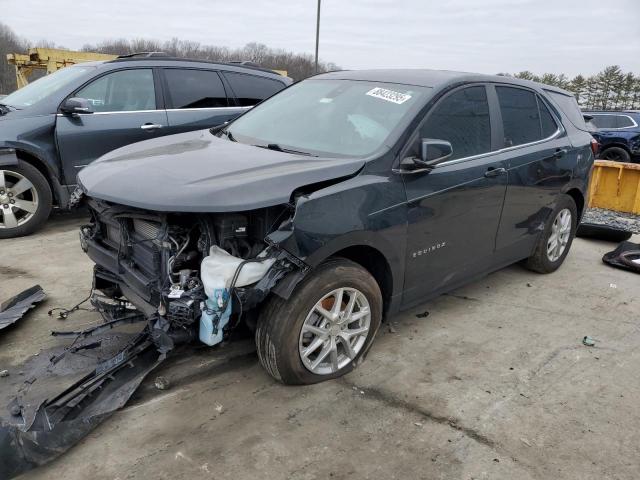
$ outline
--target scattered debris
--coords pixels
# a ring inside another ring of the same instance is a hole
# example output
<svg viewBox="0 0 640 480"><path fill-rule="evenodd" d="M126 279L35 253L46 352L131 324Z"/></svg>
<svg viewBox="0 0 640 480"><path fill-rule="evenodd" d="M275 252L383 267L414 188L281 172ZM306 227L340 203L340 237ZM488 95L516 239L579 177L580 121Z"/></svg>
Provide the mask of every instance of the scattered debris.
<svg viewBox="0 0 640 480"><path fill-rule="evenodd" d="M166 377L162 376L158 376L155 380L154 384L157 389L160 390L165 390L169 389L170 385L169 381Z"/></svg>
<svg viewBox="0 0 640 480"><path fill-rule="evenodd" d="M617 284L613 283L610 283L609 286L610 288L615 289L617 288Z"/></svg>
<svg viewBox="0 0 640 480"><path fill-rule="evenodd" d="M397 332L393 324L393 323L390 322L388 326L388 332L391 333L397 333Z"/></svg>
<svg viewBox="0 0 640 480"><path fill-rule="evenodd" d="M533 284L528 282L526 285L528 287L533 287Z"/></svg>
<svg viewBox="0 0 640 480"><path fill-rule="evenodd" d="M497 463L499 463L499 459L498 458L494 458L493 461Z"/></svg>
<svg viewBox="0 0 640 480"><path fill-rule="evenodd" d="M218 413L222 413L224 408L222 404L216 403L215 405L215 409Z"/></svg>
<svg viewBox="0 0 640 480"><path fill-rule="evenodd" d="M18 320L30 309L34 307L36 303L42 301L46 296L46 295L40 285L35 285L2 303L0 306L0 330L15 323Z"/></svg>
<svg viewBox="0 0 640 480"><path fill-rule="evenodd" d="M422 423L418 422L414 422L414 425L418 427L422 427L423 425Z"/></svg>
<svg viewBox="0 0 640 480"><path fill-rule="evenodd" d="M9 371L5 369L4 370L0 370L0 377L5 377L9 376Z"/></svg>
<svg viewBox="0 0 640 480"><path fill-rule="evenodd" d="M623 242L614 250L607 253L603 256L602 260L609 265L636 273L640 273L640 245L632 242Z"/></svg>
<svg viewBox="0 0 640 480"><path fill-rule="evenodd" d="M582 340L582 343L586 346L592 347L595 346L595 341L592 337L588 336L584 336Z"/></svg>
<svg viewBox="0 0 640 480"><path fill-rule="evenodd" d="M424 311L424 312L416 314L416 317L419 318L425 318L429 316L430 312L426 311Z"/></svg>
<svg viewBox="0 0 640 480"><path fill-rule="evenodd" d="M9 479L54 459L69 449L114 412L125 404L146 376L165 359L170 349L157 339L159 335L155 328L147 324L143 330L136 334L110 332L89 337L80 334L69 344L52 348L32 356L22 365L14 367L25 375L7 378L8 385L0 390L0 478Z"/></svg>
<svg viewBox="0 0 640 480"><path fill-rule="evenodd" d="M631 237L633 231L613 226L583 222L578 227L576 233L576 237L596 239L613 242L619 242L627 240Z"/></svg>
<svg viewBox="0 0 640 480"><path fill-rule="evenodd" d="M527 446L530 447L532 446L530 442L526 439L524 438L520 438L520 441Z"/></svg>

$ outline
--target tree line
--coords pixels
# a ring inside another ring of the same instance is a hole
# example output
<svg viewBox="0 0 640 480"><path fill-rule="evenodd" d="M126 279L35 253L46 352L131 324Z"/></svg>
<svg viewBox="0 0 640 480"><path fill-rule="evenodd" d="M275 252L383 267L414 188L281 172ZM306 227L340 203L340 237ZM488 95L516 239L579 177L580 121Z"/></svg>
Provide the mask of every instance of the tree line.
<svg viewBox="0 0 640 480"><path fill-rule="evenodd" d="M165 42L145 39L116 39L83 46L82 50L120 55L141 52L161 51L173 56L223 62L238 61L249 61L266 68L284 70L296 81L309 77L315 73L314 59L312 54L290 52L283 49L274 49L259 43L250 43L241 48L231 48L222 46L204 45L196 42L175 38ZM630 72L624 73L619 66L613 65L592 76L577 75L571 78L564 74L546 73L540 76L526 70L515 74L500 74L557 86L573 92L580 106L584 109L618 110L623 109L640 109L640 77ZM0 23L0 93L10 93L16 88L14 67L6 62L6 53L22 53L27 51L29 47L57 47L49 42L31 43L15 34L9 27ZM340 69L336 64L328 62L320 62L318 68L320 72Z"/></svg>
<svg viewBox="0 0 640 480"><path fill-rule="evenodd" d="M587 77L580 75L570 78L563 74L546 73L540 76L529 71L525 71L514 74L501 74L508 76L529 80L559 87L572 92L581 108L588 110L609 110L640 109L640 76L636 76L631 72L624 73L619 66L613 65L605 68L597 74Z"/></svg>
<svg viewBox="0 0 640 480"><path fill-rule="evenodd" d="M268 69L286 70L289 76L295 80L300 80L315 74L315 63L313 55L305 53L298 53L287 51L283 49L274 49L259 43L250 43L241 48L232 48L221 46L203 45L197 42L182 40L176 38L163 42L154 40L140 39L127 40L123 39L109 40L95 44L88 44L82 47L83 51L124 55L139 52L164 52L171 56L223 62L240 61L250 61ZM15 67L6 62L6 53L25 53L31 47L65 48L48 42L31 43L15 34L12 29L0 22L0 94L8 94L16 89ZM325 62L319 62L318 70L322 72L340 69L335 63ZM36 74L31 79L37 78Z"/></svg>

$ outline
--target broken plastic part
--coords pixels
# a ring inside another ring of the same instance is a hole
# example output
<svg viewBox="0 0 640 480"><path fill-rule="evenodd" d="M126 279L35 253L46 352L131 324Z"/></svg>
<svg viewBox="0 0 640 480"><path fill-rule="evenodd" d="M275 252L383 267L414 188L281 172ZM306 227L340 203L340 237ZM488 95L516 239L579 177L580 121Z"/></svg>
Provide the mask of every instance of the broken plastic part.
<svg viewBox="0 0 640 480"><path fill-rule="evenodd" d="M42 301L47 296L39 285L35 285L4 302L0 306L0 330L14 323L21 318L27 311L35 306L35 303Z"/></svg>
<svg viewBox="0 0 640 480"><path fill-rule="evenodd" d="M135 334L113 333L93 335L88 338L76 338L71 345L53 348L31 357L24 365L16 366L24 375L7 378L0 394L0 478L9 479L35 467L46 463L65 452L111 414L126 403L148 373L164 360L166 355L159 352L152 335L151 329L147 326L142 332Z"/></svg>

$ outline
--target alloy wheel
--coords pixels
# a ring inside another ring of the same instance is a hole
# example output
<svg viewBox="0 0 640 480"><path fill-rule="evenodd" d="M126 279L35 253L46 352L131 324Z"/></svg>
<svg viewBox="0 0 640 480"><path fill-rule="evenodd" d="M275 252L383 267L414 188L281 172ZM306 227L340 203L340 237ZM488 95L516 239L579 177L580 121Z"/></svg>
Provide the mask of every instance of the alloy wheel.
<svg viewBox="0 0 640 480"><path fill-rule="evenodd" d="M39 201L37 190L30 180L21 174L13 171L4 170L0 170L0 228L16 228L26 223L33 217L37 210Z"/></svg>
<svg viewBox="0 0 640 480"><path fill-rule="evenodd" d="M557 214L551 227L551 234L548 239L547 244L547 257L552 262L556 262L561 257L565 250L569 240L571 232L572 222L571 212L568 208L563 209Z"/></svg>
<svg viewBox="0 0 640 480"><path fill-rule="evenodd" d="M334 373L343 368L353 361L363 348L368 337L371 320L371 311L369 303L364 294L355 288L339 288L328 293L317 302L308 314L302 326L299 338L299 352L303 365L311 372L318 375L328 375Z"/></svg>

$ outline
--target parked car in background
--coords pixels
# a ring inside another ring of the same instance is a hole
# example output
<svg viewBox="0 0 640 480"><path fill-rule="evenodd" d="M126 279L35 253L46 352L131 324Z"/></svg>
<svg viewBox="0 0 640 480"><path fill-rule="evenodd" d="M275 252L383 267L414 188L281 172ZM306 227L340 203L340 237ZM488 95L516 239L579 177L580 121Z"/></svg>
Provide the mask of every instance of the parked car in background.
<svg viewBox="0 0 640 480"><path fill-rule="evenodd" d="M155 54L135 54L104 62L88 62L68 67L46 76L7 96L0 101L0 239L30 234L46 221L53 204L65 208L75 187L77 172L105 153L128 144L157 137L216 126L232 119L261 101L291 84L292 80L273 71L247 65L227 64L172 58Z"/></svg>
<svg viewBox="0 0 640 480"><path fill-rule="evenodd" d="M589 111L583 113L591 117L589 123L595 125L596 130L592 133L600 145L600 153L598 158L608 160L624 162L640 162L640 111L627 110L625 111Z"/></svg>
<svg viewBox="0 0 640 480"><path fill-rule="evenodd" d="M334 378L352 370L372 343L383 316L403 310L520 260L533 270L546 274L559 268L567 256L584 208L595 143L572 94L558 88L506 77L424 70L337 71L313 77L284 90L224 127L144 141L109 153L80 173L79 180L92 220L81 228L81 246L95 263L93 287L119 303L132 303L151 325L162 325L162 336L199 339L210 346L223 341L240 322L255 329L258 355L265 369L277 380L290 384L306 384ZM93 302L103 312L99 298Z"/></svg>

